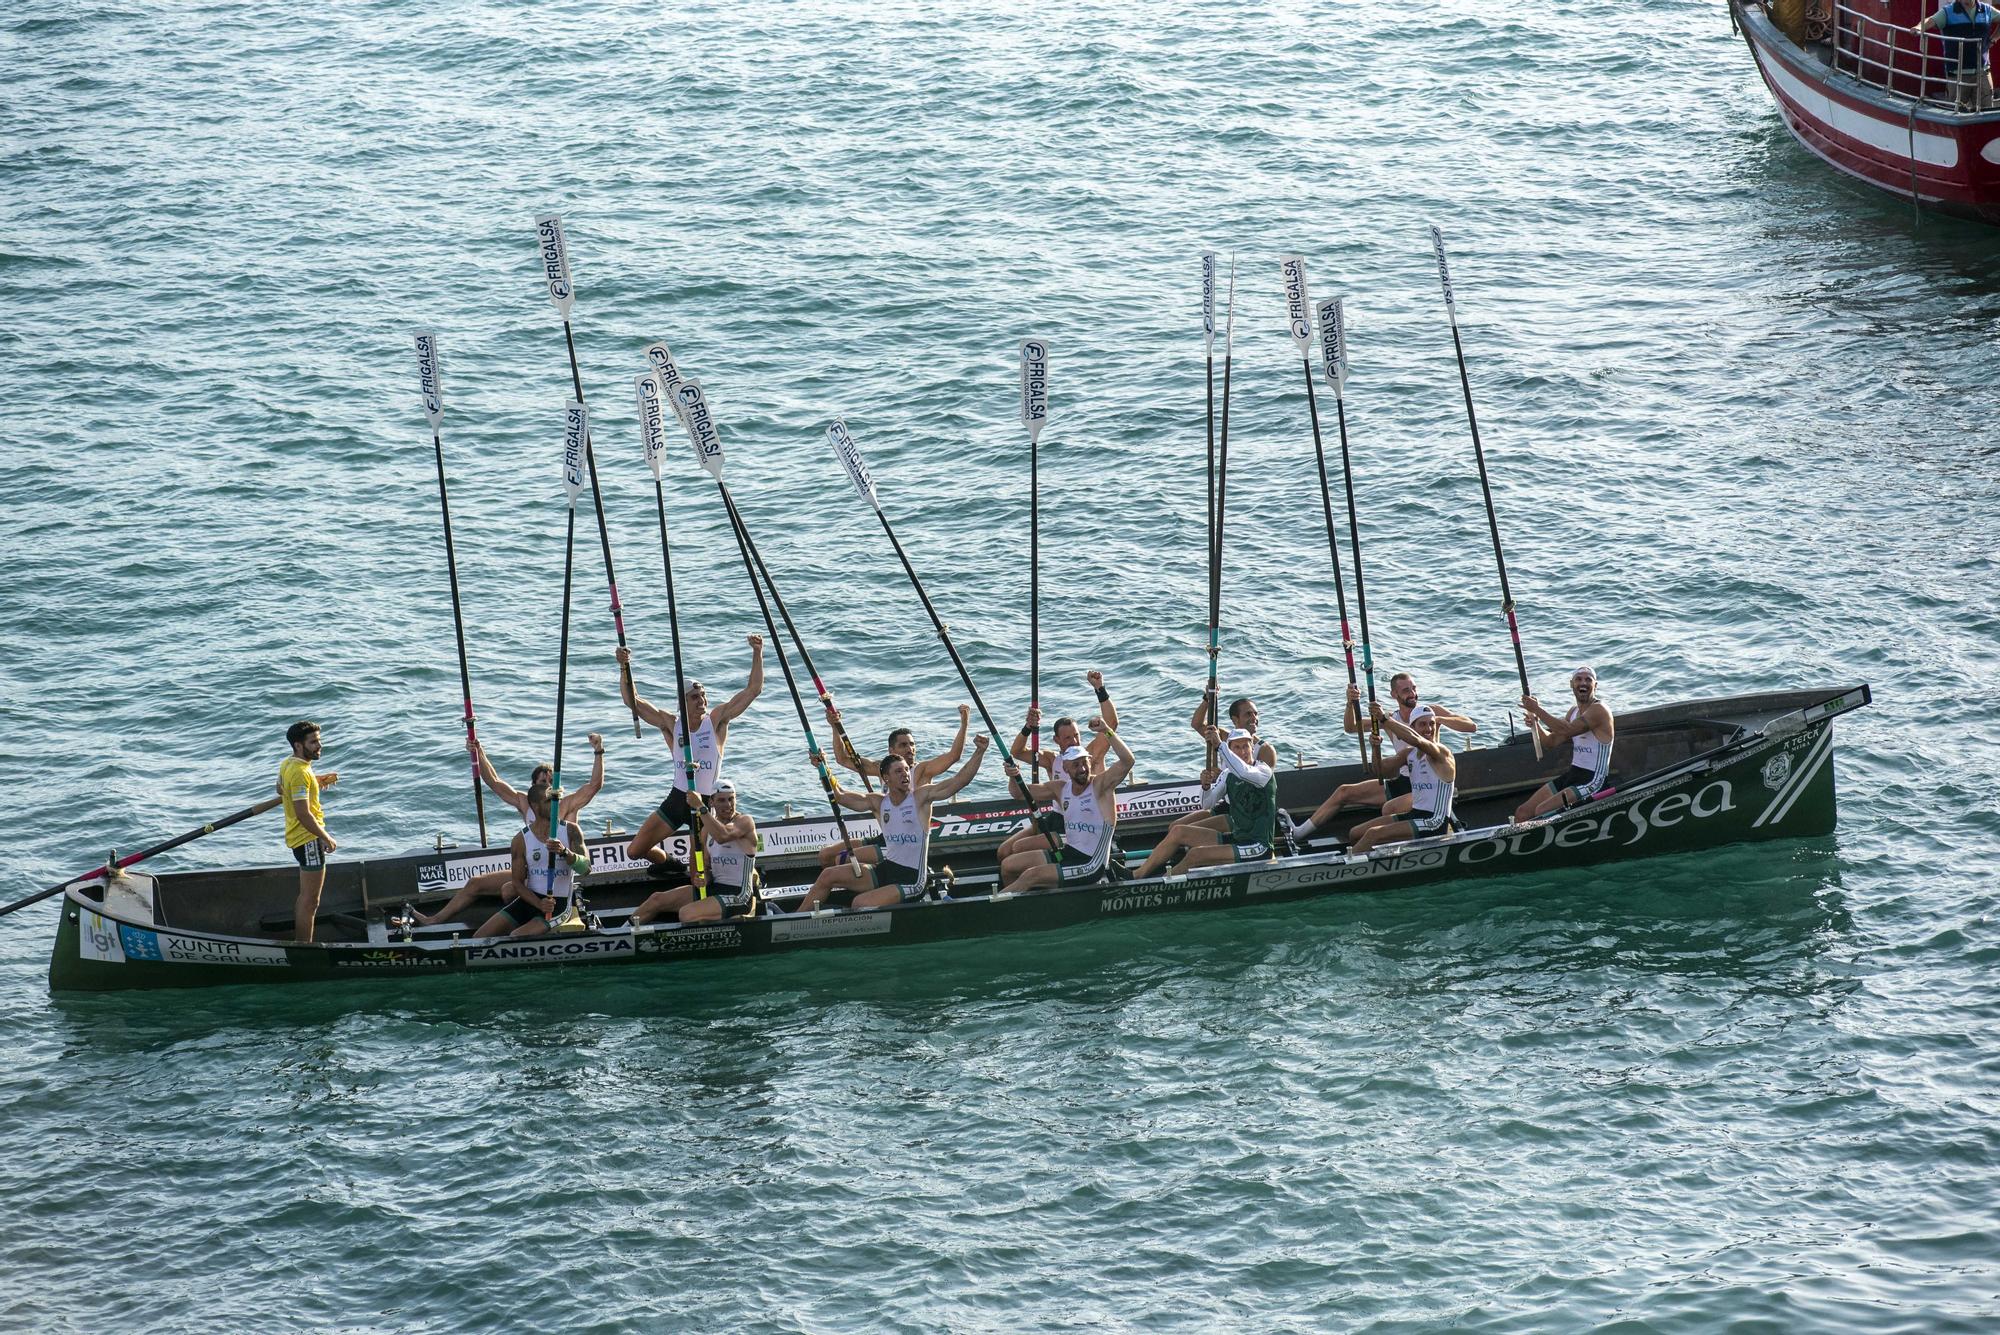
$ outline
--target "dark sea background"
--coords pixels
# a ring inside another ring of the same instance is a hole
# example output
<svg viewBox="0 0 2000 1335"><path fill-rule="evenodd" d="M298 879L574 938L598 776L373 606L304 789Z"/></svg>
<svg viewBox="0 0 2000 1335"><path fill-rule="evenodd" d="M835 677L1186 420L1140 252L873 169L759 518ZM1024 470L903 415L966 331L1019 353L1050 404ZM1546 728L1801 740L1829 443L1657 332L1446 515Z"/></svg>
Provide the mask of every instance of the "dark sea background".
<svg viewBox="0 0 2000 1335"><path fill-rule="evenodd" d="M322 721L342 855L378 856L472 832L436 492L409 331L440 331L453 507L482 736L509 775L550 751L560 621L562 332L541 286L532 218L563 213L579 292L575 329L641 690L672 695L655 518L629 387L657 337L708 387L740 505L860 739L909 721L927 749L946 740L962 690L871 518L857 508L820 434L843 415L993 710L1010 727L1028 700L1027 442L1016 418L1018 339L1050 341L1052 422L1042 438L1042 699L1082 712L1087 668L1105 670L1146 778L1189 776L1205 620L1200 251L1237 259L1223 689L1255 696L1286 763L1335 753L1343 664L1299 367L1284 327L1278 256L1303 253L1315 295L1348 298L1353 370L1347 396L1377 656L1500 735L1517 692L1426 226L1445 227L1529 668L1544 697L1590 661L1614 706L1867 680L1877 703L1839 726L1837 835L1582 871L941 947L399 984L52 998L45 987L53 904L0 919L0 1323L16 1330L1989 1331L2000 1325L2000 1011L1996 353L2000 231L1912 212L1831 172L1788 139L1721 5L945 4L25 4L0 15L0 858L11 899L262 796L296 716ZM756 613L712 491L677 437L667 476L689 668L724 693L741 685ZM606 734L611 778L591 814L633 828L666 782L658 739L634 743L618 703L602 568L586 516L578 563L567 755ZM729 769L760 816L819 801L776 673L730 739ZM282 861L270 816L161 860L164 869Z"/></svg>

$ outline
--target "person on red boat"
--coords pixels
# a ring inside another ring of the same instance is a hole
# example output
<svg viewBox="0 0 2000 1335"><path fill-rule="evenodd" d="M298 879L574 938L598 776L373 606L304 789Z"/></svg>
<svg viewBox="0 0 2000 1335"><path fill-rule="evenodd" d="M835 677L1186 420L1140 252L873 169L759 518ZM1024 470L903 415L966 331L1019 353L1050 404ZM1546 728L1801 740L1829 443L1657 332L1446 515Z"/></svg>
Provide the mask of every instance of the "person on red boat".
<svg viewBox="0 0 2000 1335"><path fill-rule="evenodd" d="M511 847L511 875L501 909L484 923L474 936L487 937L504 935L523 937L543 934L571 905L577 881L591 869L582 830L572 821L553 820L553 801L549 784L531 785L526 800L536 820L514 836Z"/></svg>
<svg viewBox="0 0 2000 1335"><path fill-rule="evenodd" d="M1565 774L1546 783L1515 811L1516 824L1589 799L1600 791L1608 780L1615 733L1615 720L1611 709L1597 694L1597 677L1592 667L1582 665L1570 677L1575 703L1560 720L1544 708L1531 696L1521 697L1530 727L1538 734L1544 754L1567 739L1572 743L1571 767Z"/></svg>
<svg viewBox="0 0 2000 1335"><path fill-rule="evenodd" d="M512 877L510 868L473 875L434 914L412 913L417 923L428 926L455 921L457 915L479 898L500 898ZM481 746L468 738L467 747L477 763L481 777L501 801L520 816L524 825L533 825L534 815L524 794L502 780ZM587 735L594 757L591 779L561 800L561 816L566 821L572 820L600 793L604 780L604 748L602 735L594 732ZM546 762L536 765L531 772L529 787L552 782L553 768Z"/></svg>
<svg viewBox="0 0 2000 1335"><path fill-rule="evenodd" d="M654 893L637 908L629 921L634 928L674 912L682 922L712 921L746 912L752 885L757 835L754 818L738 809L735 785L728 779L718 780L707 804L699 811L707 858L707 895L697 900L691 885Z"/></svg>
<svg viewBox="0 0 2000 1335"><path fill-rule="evenodd" d="M1313 835L1318 825L1348 805L1373 806L1388 815L1400 815L1412 809L1411 747L1392 736L1392 751L1382 757L1380 777L1339 785L1308 819L1294 827L1293 838L1302 842ZM1421 698L1412 674L1400 671L1390 678L1389 687L1397 707L1390 717L1407 726ZM1441 726L1465 734L1479 731L1476 722L1469 717L1433 702L1428 707ZM1359 687L1350 683L1344 730L1357 735L1367 727L1361 716Z"/></svg>
<svg viewBox="0 0 2000 1335"><path fill-rule="evenodd" d="M1993 107L1993 86L1988 53L2000 24L2000 12L1982 0L1945 0L1934 13L1910 29L1914 33L1935 32L1942 38L1947 74L1956 83L1958 110L1985 111Z"/></svg>

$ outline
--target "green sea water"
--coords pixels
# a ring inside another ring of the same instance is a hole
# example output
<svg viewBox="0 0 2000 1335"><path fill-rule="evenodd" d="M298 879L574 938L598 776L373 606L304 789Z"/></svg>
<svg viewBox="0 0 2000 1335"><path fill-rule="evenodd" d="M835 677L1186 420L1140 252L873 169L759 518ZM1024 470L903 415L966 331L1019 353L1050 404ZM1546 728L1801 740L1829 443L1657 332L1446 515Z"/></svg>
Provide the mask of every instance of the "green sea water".
<svg viewBox="0 0 2000 1335"><path fill-rule="evenodd" d="M1721 6L978 5L27 4L0 13L0 836L10 899L264 795L296 716L323 722L341 852L370 857L472 832L435 486L408 332L433 324L444 348L445 430L480 732L509 774L549 754L561 623L563 334L541 287L533 217L563 213L578 287L575 333L641 690L671 696L668 624L630 383L657 337L707 386L737 499L858 738L904 722L941 744L963 694L914 597L821 439L844 416L989 705L1010 726L1029 698L1027 442L1016 418L1018 340L1050 342L1052 421L1042 437L1041 698L1085 710L1084 671L1105 671L1147 779L1190 775L1206 616L1199 252L1237 261L1222 680L1257 699L1285 761L1333 754L1345 674L1298 359L1286 335L1277 258L1302 253L1315 295L1346 297L1353 343L1347 400L1377 656L1500 734L1517 690L1426 227L1445 228L1529 669L1544 696L1590 661L1615 706L1865 679L1877 704L1839 724L1835 836L1585 871L980 943L629 971L76 999L46 992L52 905L0 921L0 1327L36 1330L1991 1330L2000 1319L2000 1013L1996 350L2000 231L1928 217L1837 176L1790 142ZM722 693L740 686L757 614L712 491L678 440L666 474L689 668ZM633 741L618 701L601 560L580 545L565 754L609 738L604 815L633 828L667 777L658 740ZM776 674L728 748L745 805L767 818L819 799ZM174 854L174 869L283 859L268 817Z"/></svg>

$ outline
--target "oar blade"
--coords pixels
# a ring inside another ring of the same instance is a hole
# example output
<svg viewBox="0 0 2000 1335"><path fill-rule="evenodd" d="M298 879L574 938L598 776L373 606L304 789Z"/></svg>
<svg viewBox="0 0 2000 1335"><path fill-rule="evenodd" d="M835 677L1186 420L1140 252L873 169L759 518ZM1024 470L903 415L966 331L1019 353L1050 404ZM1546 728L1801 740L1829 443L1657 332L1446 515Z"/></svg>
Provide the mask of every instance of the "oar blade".
<svg viewBox="0 0 2000 1335"><path fill-rule="evenodd" d="M1032 443L1036 443L1048 417L1048 347L1044 341L1030 338L1022 341L1019 347L1021 419L1029 434Z"/></svg>
<svg viewBox="0 0 2000 1335"><path fill-rule="evenodd" d="M1215 307L1217 271L1217 254L1212 251L1204 251L1201 257L1202 267L1202 315L1206 355L1211 357L1216 334Z"/></svg>
<svg viewBox="0 0 2000 1335"><path fill-rule="evenodd" d="M425 415L434 433L440 430L443 413L437 337L435 330L423 329L414 332L421 396Z"/></svg>
<svg viewBox="0 0 2000 1335"><path fill-rule="evenodd" d="M1301 358L1308 356L1314 333L1305 266L1302 257L1294 255L1281 258L1281 275L1284 284L1288 330Z"/></svg>
<svg viewBox="0 0 2000 1335"><path fill-rule="evenodd" d="M664 457L667 447L667 437L664 423L666 414L660 379L655 372L635 376L635 388L645 459L657 482L661 480Z"/></svg>
<svg viewBox="0 0 2000 1335"><path fill-rule="evenodd" d="M1455 319L1455 299L1440 227L1433 225L1429 229L1439 273L1445 303Z"/></svg>
<svg viewBox="0 0 2000 1335"><path fill-rule="evenodd" d="M1324 375L1337 397L1343 394L1348 372L1348 358L1344 324L1344 306L1342 298L1331 298L1318 303L1317 320L1321 349Z"/></svg>
<svg viewBox="0 0 2000 1335"><path fill-rule="evenodd" d="M683 379L674 391L674 397L679 406L679 416L694 448L701 466L719 483L722 479L723 453L718 427L699 381Z"/></svg>
<svg viewBox="0 0 2000 1335"><path fill-rule="evenodd" d="M827 440L845 468L852 483L861 496L879 513L881 509L871 475L855 440L842 420L836 420L826 431Z"/></svg>
<svg viewBox="0 0 2000 1335"><path fill-rule="evenodd" d="M668 346L664 341L657 341L647 346L646 355L660 386L663 397L678 417L679 411L677 391L684 378L679 370Z"/></svg>
<svg viewBox="0 0 2000 1335"><path fill-rule="evenodd" d="M586 444L588 437L588 415L586 406L582 402L568 401L564 408L564 432L563 455L564 482L568 503L572 510L585 480L586 462Z"/></svg>
<svg viewBox="0 0 2000 1335"><path fill-rule="evenodd" d="M574 296L565 238L559 215L549 214L536 219L537 237L550 299L565 322L570 321Z"/></svg>

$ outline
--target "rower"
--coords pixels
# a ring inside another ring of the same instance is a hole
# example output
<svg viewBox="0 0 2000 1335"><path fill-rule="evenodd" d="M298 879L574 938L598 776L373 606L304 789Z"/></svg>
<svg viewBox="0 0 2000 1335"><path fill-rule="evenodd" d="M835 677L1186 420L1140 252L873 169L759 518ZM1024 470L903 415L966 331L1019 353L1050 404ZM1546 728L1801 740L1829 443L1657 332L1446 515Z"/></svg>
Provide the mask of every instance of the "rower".
<svg viewBox="0 0 2000 1335"><path fill-rule="evenodd" d="M1576 701L1561 720L1555 717L1531 696L1522 696L1522 706L1545 754L1565 740L1572 742L1571 765L1567 772L1542 786L1513 813L1516 824L1590 799L1603 789L1609 777L1616 723L1611 709L1597 694L1598 681L1593 668L1584 665L1574 671L1569 682Z"/></svg>
<svg viewBox="0 0 2000 1335"><path fill-rule="evenodd" d="M735 785L728 779L718 780L710 801L699 811L707 856L708 879L705 896L696 900L692 885L652 893L634 912L629 920L634 928L674 912L681 922L712 921L741 915L747 910L755 864L756 828L753 817L739 810Z"/></svg>
<svg viewBox="0 0 2000 1335"><path fill-rule="evenodd" d="M901 755L885 755L880 762L883 792L858 794L844 790L833 793L833 800L850 809L875 816L883 832L884 846L882 859L873 865L853 861L824 869L797 909L811 912L836 892L853 893L852 906L861 909L921 900L928 875L928 845L933 804L957 793L972 780L991 741L983 733L974 739L974 754L961 770L950 779L921 785L914 783L914 769Z"/></svg>
<svg viewBox="0 0 2000 1335"><path fill-rule="evenodd" d="M1056 719L1052 729L1053 749L1031 750L1031 735L1040 728L1042 717L1038 705L1028 709L1024 725L1009 748L1013 759L1038 766L1055 778L1059 755L1081 745L1089 754L1094 766L1102 766L1118 722L1118 713L1100 671L1092 670L1085 675L1097 698L1100 710L1089 722L1094 736L1084 745L1076 721L1067 715ZM1001 843L995 856L1003 864L1009 857L1030 851L1048 851L1049 837L1062 835L1062 814L1051 810L1031 814L1027 823Z"/></svg>
<svg viewBox="0 0 2000 1335"><path fill-rule="evenodd" d="M917 748L913 733L907 728L893 729L888 736L888 753L900 756L914 767L916 784L920 785L931 782L957 764L963 753L969 726L970 706L961 704L959 708L959 724L952 744L947 751L923 761L916 760ZM866 779L880 779L880 768L877 762L857 755L850 744L842 745L845 733L836 730L835 761ZM818 852L819 865L823 867L846 861L850 854L849 841L836 840L821 847ZM880 859L881 839L879 835L867 841L853 845L852 856L862 861L874 862ZM840 713L829 703L825 712L830 726L838 724Z"/></svg>
<svg viewBox="0 0 2000 1335"><path fill-rule="evenodd" d="M1380 776L1338 786L1305 821L1294 827L1293 837L1302 842L1310 838L1318 825L1348 805L1377 808L1381 814L1402 814L1410 809L1411 782L1408 746L1398 743L1391 754L1382 757ZM1389 689L1397 705L1392 717L1407 726L1414 710L1420 706L1420 693L1411 674L1401 671L1390 678ZM1428 706L1441 726L1464 734L1478 731L1477 724L1469 717L1434 702ZM1347 688L1347 710L1343 722L1344 732L1358 734L1366 730L1361 714L1359 687L1351 683Z"/></svg>
<svg viewBox="0 0 2000 1335"><path fill-rule="evenodd" d="M708 710L706 688L698 681L688 681L680 718L700 718L690 740L684 738L675 713L661 709L639 696L629 673L621 673L621 697L637 717L656 727L668 743L672 781L670 791L655 812L649 814L625 850L628 858L651 862L655 875L670 875L669 858L658 846L677 830L695 831L682 743L687 740L696 767L695 800L711 794L719 782L729 726L761 694L764 678L762 637L753 633L746 638L753 656L746 686L714 710ZM630 651L622 645L616 650L619 664L629 666Z"/></svg>
<svg viewBox="0 0 2000 1335"><path fill-rule="evenodd" d="M437 912L427 915L411 910L416 922L426 927L452 921L478 898L500 898L512 876L510 870L502 869L471 876ZM518 813L525 825L532 825L534 817L524 794L502 780L477 740L468 739L467 748L475 760L482 779L504 804ZM561 819L571 822L600 793L604 779L604 752L602 735L594 732L587 735L594 755L591 779L561 801ZM548 763L540 763L531 772L529 787L552 782L553 769Z"/></svg>
<svg viewBox="0 0 2000 1335"><path fill-rule="evenodd" d="M1172 872L1180 875L1194 867L1268 860L1274 856L1278 810L1275 768L1258 756L1256 737L1245 728L1232 729L1226 736L1210 727L1205 739L1217 743L1221 768L1203 772L1203 809L1214 810L1227 801L1226 831L1195 823L1177 823L1169 828L1138 873L1140 880L1157 874L1176 853L1186 852Z"/></svg>
<svg viewBox="0 0 2000 1335"><path fill-rule="evenodd" d="M474 936L535 936L547 932L551 923L569 909L578 879L589 873L590 863L582 831L573 821L562 821L551 831L551 789L546 783L531 785L526 798L535 820L514 836L511 846L512 870L501 909L484 923Z"/></svg>
<svg viewBox="0 0 2000 1335"><path fill-rule="evenodd" d="M1453 812L1456 764L1452 751L1439 740L1441 717L1431 705L1419 705L1411 712L1408 724L1383 711L1379 702L1371 702L1371 714L1407 750L1410 782L1409 808L1397 813L1384 813L1356 827L1351 852L1360 855L1387 843L1451 833L1461 828Z"/></svg>
<svg viewBox="0 0 2000 1335"><path fill-rule="evenodd" d="M1258 709L1249 697L1240 697L1230 704L1228 712L1234 728L1251 734L1256 747L1254 758L1256 763L1266 765L1275 772L1277 764L1277 753L1274 746L1255 736L1261 719ZM1208 803L1173 820L1170 829L1184 826L1218 835L1229 829L1229 806L1226 797L1211 809ZM1212 732L1208 720L1208 698L1205 692L1191 721L1192 729L1206 741ZM1200 783L1204 789L1220 776L1218 769L1205 774Z"/></svg>
<svg viewBox="0 0 2000 1335"><path fill-rule="evenodd" d="M1117 815L1115 789L1129 777L1135 760L1132 754L1107 721L1092 720L1097 733L1117 755L1117 761L1098 772L1090 749L1072 746L1053 758L1060 771L1049 782L1026 785L1033 802L1057 801L1062 819L1063 845L1060 857L1045 846L1016 853L1001 863L1000 870L1005 894L1061 885L1066 888L1095 884L1111 877ZM1010 777L1019 780L1018 765L1007 766Z"/></svg>

